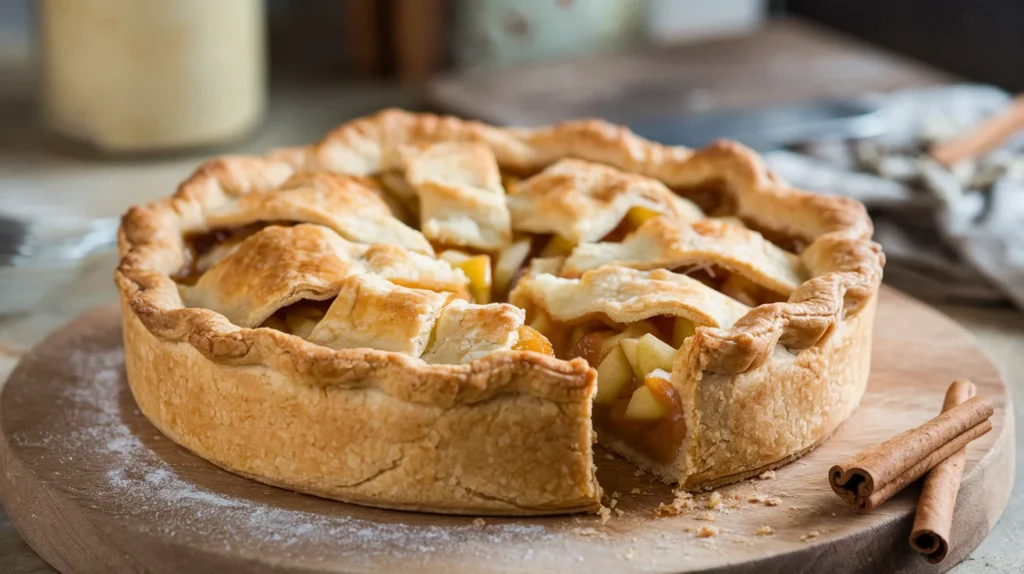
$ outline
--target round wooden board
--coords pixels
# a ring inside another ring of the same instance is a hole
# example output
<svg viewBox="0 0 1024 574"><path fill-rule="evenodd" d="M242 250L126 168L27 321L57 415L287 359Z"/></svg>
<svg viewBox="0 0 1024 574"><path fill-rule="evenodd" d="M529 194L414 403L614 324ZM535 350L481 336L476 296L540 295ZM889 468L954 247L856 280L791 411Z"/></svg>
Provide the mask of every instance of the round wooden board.
<svg viewBox="0 0 1024 574"><path fill-rule="evenodd" d="M425 571L446 573L520 570L692 572L934 572L946 570L975 548L995 524L1008 500L1013 470L1013 416L1006 388L997 371L966 331L934 310L892 290L883 290L876 320L873 374L861 407L826 443L805 457L778 470L774 479L752 480L717 490L724 500L719 508L670 518L651 517L659 503L672 501L671 490L622 460L600 453L598 478L608 493L618 492L616 511L606 523L591 515L523 519L450 517L364 508L288 492L238 477L207 463L163 437L138 411L124 379L120 319L114 307L101 308L78 318L27 356L10 378L0 398L0 496L15 526L37 552L63 572L306 572ZM910 551L907 542L918 489L910 488L871 514L857 515L830 492L826 476L829 466L868 445L878 443L937 414L949 381L968 376L996 406L992 432L969 445L966 474L957 504L951 554L943 565L932 566ZM716 526L719 535L702 539L697 533L701 526ZM755 535L761 525L771 526L772 535Z"/></svg>

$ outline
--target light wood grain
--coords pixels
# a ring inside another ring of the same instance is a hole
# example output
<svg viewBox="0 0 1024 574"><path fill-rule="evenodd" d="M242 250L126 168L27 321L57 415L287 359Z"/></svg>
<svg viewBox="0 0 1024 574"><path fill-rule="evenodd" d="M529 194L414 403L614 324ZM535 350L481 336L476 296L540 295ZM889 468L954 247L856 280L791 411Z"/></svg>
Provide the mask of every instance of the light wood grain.
<svg viewBox="0 0 1024 574"><path fill-rule="evenodd" d="M658 503L671 501L671 491L618 458L599 457L599 478L609 493L619 492L617 508L624 512L604 524L595 516L487 520L482 526L467 518L384 511L326 501L261 485L217 469L162 437L136 409L120 369L120 322L116 309L107 306L81 317L28 355L0 394L0 494L14 524L36 551L63 572L219 572L231 571L348 572L371 571L479 572L522 568L579 571L640 568L656 572L717 571L940 572L958 562L983 539L998 518L1008 498L1013 464L1013 417L1000 375L964 330L935 311L903 295L885 289L879 305L872 379L860 409L830 440L809 455L777 471L776 479L749 481L718 490L731 509L710 512L715 522L699 521L700 511L676 518L651 518ZM950 558L932 567L906 545L918 488L901 493L870 515L857 515L829 490L826 474L831 463L933 417L941 407L944 388L953 377L970 377L996 406L993 431L969 446L964 485L957 505ZM707 524L719 528L719 536L700 539L691 531ZM772 526L773 535L754 535L761 525ZM779 506L748 501L778 497Z"/></svg>

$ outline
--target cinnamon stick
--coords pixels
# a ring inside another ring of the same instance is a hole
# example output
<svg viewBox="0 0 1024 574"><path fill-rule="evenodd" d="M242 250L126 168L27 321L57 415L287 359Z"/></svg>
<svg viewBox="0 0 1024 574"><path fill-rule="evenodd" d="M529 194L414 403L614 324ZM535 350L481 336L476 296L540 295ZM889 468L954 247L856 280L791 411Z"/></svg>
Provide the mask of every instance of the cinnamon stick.
<svg viewBox="0 0 1024 574"><path fill-rule="evenodd" d="M835 493L859 510L866 511L874 509L972 441L992 429L990 418L994 411L993 403L983 398L974 397L914 429L905 432L883 443L867 449L829 470L829 481Z"/></svg>
<svg viewBox="0 0 1024 574"><path fill-rule="evenodd" d="M1024 127L1024 95L1015 98L1009 108L987 119L966 133L950 140L935 144L929 151L930 155L937 161L947 166L951 166L961 161L977 157L989 152L1003 143Z"/></svg>
<svg viewBox="0 0 1024 574"><path fill-rule="evenodd" d="M935 564L942 562L948 553L953 514L966 460L966 449L961 449L940 463L926 475L921 494L910 539L910 546L929 562ZM976 395L977 388L971 381L959 380L952 383L946 394L942 411L946 412L963 403Z"/></svg>

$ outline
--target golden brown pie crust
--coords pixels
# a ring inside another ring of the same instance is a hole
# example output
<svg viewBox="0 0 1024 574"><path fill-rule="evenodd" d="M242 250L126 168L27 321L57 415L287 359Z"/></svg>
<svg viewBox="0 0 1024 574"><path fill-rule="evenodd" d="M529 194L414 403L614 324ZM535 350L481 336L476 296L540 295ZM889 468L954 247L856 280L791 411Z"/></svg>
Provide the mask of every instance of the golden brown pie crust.
<svg viewBox="0 0 1024 574"><path fill-rule="evenodd" d="M871 326L884 257L871 239L872 225L863 206L852 200L795 190L770 174L755 153L738 144L723 141L698 151L648 142L617 126L590 119L534 129L499 128L453 118L390 110L340 126L315 145L278 151L263 157L228 157L211 160L184 182L170 199L127 211L118 237L122 259L114 275L121 294L128 380L141 410L168 437L218 465L269 484L346 501L384 507L467 514L536 514L593 511L600 506L601 491L594 474L591 402L596 386L596 372L580 359L565 361L533 352L498 350L464 364L429 364L412 356L369 349L331 349L270 328L241 328L211 309L185 307L173 277L185 264L185 236L208 231L208 217L244 194L277 190L298 173L329 172L368 177L395 169L402 156L395 149L441 142L475 142L490 149L503 171L532 174L566 158L597 162L658 180L671 189L693 189L712 182L744 220L809 243L800 257L809 277L784 302L756 306L728 327L700 327L677 355L673 378L683 400L688 431L676 461L660 466L613 440L608 446L672 481L694 489L737 480L792 459L825 439L856 407L865 388L870 364Z"/></svg>

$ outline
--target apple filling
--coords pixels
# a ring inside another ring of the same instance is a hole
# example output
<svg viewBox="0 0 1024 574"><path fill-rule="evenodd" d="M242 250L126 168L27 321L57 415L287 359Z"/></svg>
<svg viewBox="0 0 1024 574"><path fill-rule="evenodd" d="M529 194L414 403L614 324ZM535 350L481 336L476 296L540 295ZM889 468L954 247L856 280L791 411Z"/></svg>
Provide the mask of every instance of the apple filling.
<svg viewBox="0 0 1024 574"><path fill-rule="evenodd" d="M439 257L464 272L469 280L469 291L474 303L483 304L504 300L520 276L533 250L529 238L521 238L495 254L473 253L460 249L446 249L439 251Z"/></svg>
<svg viewBox="0 0 1024 574"><path fill-rule="evenodd" d="M672 188L676 194L693 202L707 215L713 217L734 215L737 211L736 197L732 193L725 181L720 179L714 179L695 186Z"/></svg>
<svg viewBox="0 0 1024 574"><path fill-rule="evenodd" d="M685 274L726 295L739 302L751 307L769 303L782 302L787 300L786 296L766 288L735 272L731 272L716 265L704 265L697 267L689 267L674 269L673 272Z"/></svg>
<svg viewBox="0 0 1024 574"><path fill-rule="evenodd" d="M304 339L308 338L317 324L325 317L335 298L331 298L323 301L302 300L282 308L277 311L261 324L260 327L273 329L298 336Z"/></svg>
<svg viewBox="0 0 1024 574"><path fill-rule="evenodd" d="M271 225L290 226L295 224L293 222L258 222L247 225L232 228L211 230L206 232L186 235L184 239L185 248L183 253L184 263L180 270L171 276L175 282L185 285L194 285L201 275L214 264L228 254L246 239L261 230Z"/></svg>
<svg viewBox="0 0 1024 574"><path fill-rule="evenodd" d="M557 356L568 359L583 358L597 370L598 384L593 407L594 423L599 432L625 442L646 456L663 464L673 460L686 433L682 402L672 382L673 365L678 349L695 330L695 324L687 318L662 316L617 327L609 327L602 322L592 321L581 325L567 326L554 323L547 314L538 309L530 322L530 327L547 336Z"/></svg>
<svg viewBox="0 0 1024 574"><path fill-rule="evenodd" d="M782 249L793 253L800 254L811 243L811 239L787 232L768 228L753 221L745 218L743 222L746 227L761 234L766 240Z"/></svg>
<svg viewBox="0 0 1024 574"><path fill-rule="evenodd" d="M671 381L674 360L679 346L685 338L693 333L694 324L685 318L659 318L661 321L648 321L631 324L622 332L597 331L589 333L576 342L569 354L579 353L598 369L598 388L594 398L593 417L597 429L627 443L653 460L663 463L673 460L686 433L681 400ZM671 321L671 335L656 324L665 323L664 319ZM667 335L673 344L669 344L661 338Z"/></svg>

